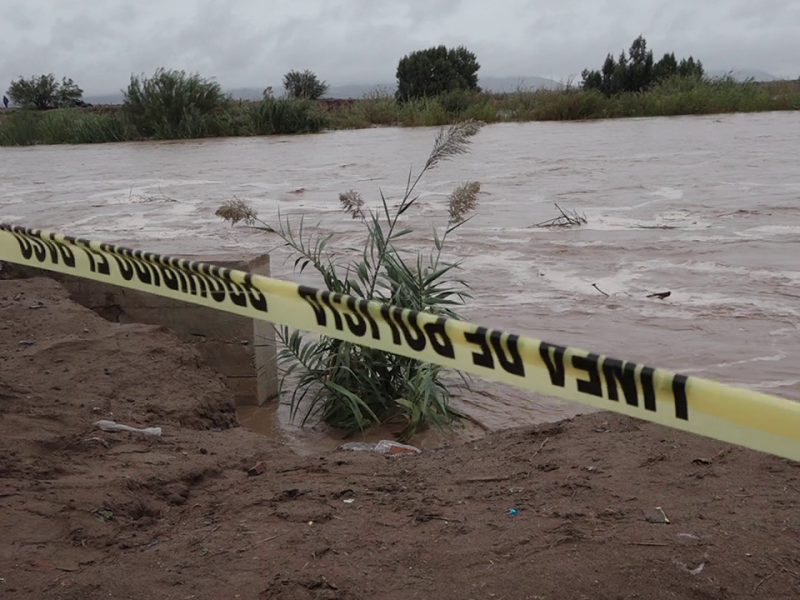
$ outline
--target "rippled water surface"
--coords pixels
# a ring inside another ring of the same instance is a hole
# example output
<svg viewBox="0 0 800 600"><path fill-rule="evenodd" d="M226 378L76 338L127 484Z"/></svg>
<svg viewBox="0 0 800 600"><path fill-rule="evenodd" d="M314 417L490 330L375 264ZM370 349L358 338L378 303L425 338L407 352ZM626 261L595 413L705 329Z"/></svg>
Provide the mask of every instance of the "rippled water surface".
<svg viewBox="0 0 800 600"><path fill-rule="evenodd" d="M463 312L471 321L623 358L800 400L800 113L781 113L561 123L499 124L486 127L475 139L471 153L437 167L422 181L420 204L405 221L416 228L410 247L424 249L432 242L431 227L446 224L446 194L465 180L480 180L484 190L477 216L452 237L449 255L464 259L465 276L473 288L474 301ZM335 246L357 244L360 225L339 210L338 192L353 188L375 207L381 190L394 202L403 190L410 166L422 166L432 146L435 130L385 128L307 136L0 149L0 220L180 255L215 255L276 249L276 240L267 235L224 224L213 213L223 200L234 197L249 201L267 221L281 214L306 215L308 225L336 233ZM583 408L481 381L459 400L482 425L494 429L572 415ZM573 229L550 230L530 227L557 215L554 204L586 214L588 225ZM272 276L296 279L282 249L272 251ZM667 300L646 298L652 292L672 291Z"/></svg>

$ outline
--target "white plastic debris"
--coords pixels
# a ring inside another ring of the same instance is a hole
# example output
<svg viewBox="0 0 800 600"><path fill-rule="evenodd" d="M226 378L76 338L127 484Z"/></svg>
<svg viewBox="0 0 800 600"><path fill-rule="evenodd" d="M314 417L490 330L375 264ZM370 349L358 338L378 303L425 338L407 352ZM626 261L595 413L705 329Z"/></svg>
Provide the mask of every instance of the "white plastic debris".
<svg viewBox="0 0 800 600"><path fill-rule="evenodd" d="M159 427L143 428L138 428L116 423L117 422L106 420L101 420L94 423L96 427L104 431L111 432L127 432L142 433L146 435L161 436L163 430Z"/></svg>
<svg viewBox="0 0 800 600"><path fill-rule="evenodd" d="M338 448L341 450L348 451L375 451L375 444L370 443L358 442L351 442L342 445Z"/></svg>
<svg viewBox="0 0 800 600"><path fill-rule="evenodd" d="M408 454L420 454L421 450L413 446L403 444L389 440L381 440L376 444L360 442L353 442L347 443L339 447L340 450L353 451L373 451L378 453L387 455Z"/></svg>
<svg viewBox="0 0 800 600"><path fill-rule="evenodd" d="M384 454L420 454L421 450L413 446L402 444L388 440L381 440L376 445L374 450L379 453Z"/></svg>

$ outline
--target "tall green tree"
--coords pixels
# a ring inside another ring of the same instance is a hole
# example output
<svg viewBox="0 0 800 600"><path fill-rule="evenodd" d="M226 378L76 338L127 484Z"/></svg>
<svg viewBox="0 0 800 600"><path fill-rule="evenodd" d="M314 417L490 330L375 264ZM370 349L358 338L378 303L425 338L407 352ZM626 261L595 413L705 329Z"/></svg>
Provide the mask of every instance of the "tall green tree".
<svg viewBox="0 0 800 600"><path fill-rule="evenodd" d="M314 72L307 70L301 72L293 70L285 74L283 79L284 87L288 96L296 98L301 98L315 100L320 98L328 91L329 87L325 81L320 81Z"/></svg>
<svg viewBox="0 0 800 600"><path fill-rule="evenodd" d="M678 71L678 64L674 53L666 53L656 64L654 68L654 79L657 81L661 81L667 79L676 75Z"/></svg>
<svg viewBox="0 0 800 600"><path fill-rule="evenodd" d="M654 74L654 63L652 51L647 50L646 40L640 35L632 44L629 51L630 58L627 70L627 86L628 91L643 91L650 87L653 82Z"/></svg>
<svg viewBox="0 0 800 600"><path fill-rule="evenodd" d="M613 55L608 54L601 70L597 71L586 69L582 72L582 87L587 90L592 89L600 90L609 97L622 92L644 92L658 82L674 76L701 78L705 75L702 64L691 57L681 60L679 64L673 52L666 54L655 64L652 51L648 50L645 38L641 35L634 40L627 54L623 50L616 61Z"/></svg>
<svg viewBox="0 0 800 600"><path fill-rule="evenodd" d="M26 79L21 76L10 84L7 94L19 107L44 110L54 108L83 105L82 96L83 90L75 84L72 79L63 78L60 84L52 73L47 75L33 76Z"/></svg>
<svg viewBox="0 0 800 600"><path fill-rule="evenodd" d="M477 74L480 66L474 53L461 46L449 49L442 45L410 53L400 60L396 73L398 88L396 94L397 98L402 101L422 97L432 97L455 90L480 91Z"/></svg>
<svg viewBox="0 0 800 600"><path fill-rule="evenodd" d="M702 63L698 60L697 61L691 56L687 59L682 59L678 65L678 72L682 77L702 79L705 74Z"/></svg>

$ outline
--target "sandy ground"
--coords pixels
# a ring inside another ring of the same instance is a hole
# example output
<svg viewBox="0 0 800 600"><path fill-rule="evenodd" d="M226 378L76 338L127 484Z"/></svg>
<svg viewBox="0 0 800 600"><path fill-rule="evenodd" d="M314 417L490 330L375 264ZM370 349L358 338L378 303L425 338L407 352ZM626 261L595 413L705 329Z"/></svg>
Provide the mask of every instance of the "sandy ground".
<svg viewBox="0 0 800 600"><path fill-rule="evenodd" d="M800 598L800 471L795 463L603 412L553 424L494 433L476 441L401 458L339 451L301 458L280 444L239 427L223 380L165 328L112 324L70 301L62 288L48 279L0 281L0 599L169 598L173 599L268 598L303 600L447 598L459 599ZM92 423L102 418L133 425L164 427L162 438L97 431ZM267 469L256 477L246 471L261 460Z"/></svg>

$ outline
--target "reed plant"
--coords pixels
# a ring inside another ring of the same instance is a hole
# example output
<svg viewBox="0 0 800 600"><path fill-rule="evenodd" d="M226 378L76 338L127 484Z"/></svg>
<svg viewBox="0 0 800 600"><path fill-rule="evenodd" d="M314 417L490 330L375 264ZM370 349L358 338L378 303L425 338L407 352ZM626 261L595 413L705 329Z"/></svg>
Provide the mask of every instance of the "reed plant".
<svg viewBox="0 0 800 600"><path fill-rule="evenodd" d="M302 218L297 222L279 215L276 224L270 224L254 216L249 206L228 202L217 214L229 222L256 220L255 228L277 237L290 251L299 270L314 269L328 291L458 319L457 309L469 298L467 283L456 275L461 263L447 261L443 256L449 235L467 220L467 215L477 207L480 185L476 182L467 182L456 188L448 200L449 222L432 231L432 247L428 253L413 252L403 246L403 239L414 231L401 223L417 203L416 190L423 176L442 162L467 152L472 138L481 129L481 122L464 121L439 131L429 158L415 178L410 171L403 196L393 209L383 193L378 210L367 210L359 192L352 190L340 193L339 200L343 212L363 224L365 235L363 247L353 251L331 249L332 234L309 233ZM444 369L438 366L325 336L309 336L299 331L280 326L277 330L281 348L277 357L283 370L282 389L291 388L289 395L292 419L302 414L302 424L319 419L353 434L379 422L397 427L399 440L408 440L417 432L432 426L448 428L459 415L450 405L450 392L442 377Z"/></svg>

